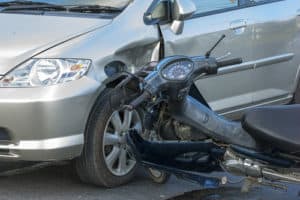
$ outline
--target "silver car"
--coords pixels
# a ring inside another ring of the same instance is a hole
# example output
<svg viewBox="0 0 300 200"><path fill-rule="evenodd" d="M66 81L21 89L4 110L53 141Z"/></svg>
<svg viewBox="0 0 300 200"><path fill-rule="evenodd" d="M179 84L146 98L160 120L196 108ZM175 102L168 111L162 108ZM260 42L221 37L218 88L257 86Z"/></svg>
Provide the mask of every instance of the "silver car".
<svg viewBox="0 0 300 200"><path fill-rule="evenodd" d="M214 110L227 117L238 119L243 111L254 106L291 103L296 101L298 97L296 93L299 78L300 56L300 0L135 0L52 0L14 1L0 0L0 153L1 161L45 161L76 160L76 165L79 176L85 182L111 187L126 183L133 177L136 166L136 162L125 143L124 136L131 127L142 131L140 112L121 112L118 106L129 98L121 90L113 88L122 80L122 76L115 76L124 71L134 72L140 67L152 61L157 61L166 56L181 54L192 56L204 54L224 33L227 37L213 53L217 58L242 57L245 63L221 69L220 75L200 79L195 82L191 95L204 101Z"/></svg>

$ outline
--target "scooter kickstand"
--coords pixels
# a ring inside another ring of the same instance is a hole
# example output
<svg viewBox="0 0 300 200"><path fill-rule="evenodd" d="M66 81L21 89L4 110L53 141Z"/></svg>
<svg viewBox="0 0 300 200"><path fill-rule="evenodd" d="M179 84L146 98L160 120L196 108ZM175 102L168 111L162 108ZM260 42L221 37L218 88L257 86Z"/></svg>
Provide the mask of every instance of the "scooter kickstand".
<svg viewBox="0 0 300 200"><path fill-rule="evenodd" d="M243 193L248 193L255 183L256 182L258 181L254 181L253 178L249 178L249 176L247 179L246 177L242 186L241 191Z"/></svg>

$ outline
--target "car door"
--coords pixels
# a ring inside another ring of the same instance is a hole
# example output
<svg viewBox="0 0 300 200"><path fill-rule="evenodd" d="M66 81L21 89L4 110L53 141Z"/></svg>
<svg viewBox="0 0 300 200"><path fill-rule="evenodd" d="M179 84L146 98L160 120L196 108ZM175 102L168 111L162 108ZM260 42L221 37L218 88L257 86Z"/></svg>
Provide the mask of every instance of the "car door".
<svg viewBox="0 0 300 200"><path fill-rule="evenodd" d="M247 62L253 60L253 40L253 24L251 18L251 13L244 9L242 4L236 0L192 0L197 7L197 12L190 18L184 21L184 27L181 34L175 34L171 29L169 24L161 25L161 30L165 44L165 55L168 56L181 54L191 56L202 55L213 46L216 41L224 34L227 36L211 55L217 57L232 54L226 58L240 57L244 59L245 63L240 65L232 66L222 70L220 74L216 76L206 77L197 81L195 83L200 92L208 102L212 109L222 114L233 117L246 107L252 104L253 85L253 71Z"/></svg>
<svg viewBox="0 0 300 200"><path fill-rule="evenodd" d="M254 72L255 76L255 81L253 85L254 92L253 99L256 104L272 104L287 103L291 101L298 81L298 73L300 62L300 16L300 4L299 0L263 0L252 0L252 5L251 9L253 14L253 19L255 23L254 40L254 63L256 67Z"/></svg>

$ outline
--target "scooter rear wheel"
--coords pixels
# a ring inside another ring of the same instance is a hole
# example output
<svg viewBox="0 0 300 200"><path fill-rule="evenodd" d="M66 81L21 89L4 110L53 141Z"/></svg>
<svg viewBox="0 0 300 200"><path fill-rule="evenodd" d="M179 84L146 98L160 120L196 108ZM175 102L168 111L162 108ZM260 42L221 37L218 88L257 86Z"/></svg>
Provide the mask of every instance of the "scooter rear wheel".
<svg viewBox="0 0 300 200"><path fill-rule="evenodd" d="M148 168L148 172L149 176L152 180L155 183L160 184L164 184L169 181L171 174L166 172L150 168Z"/></svg>

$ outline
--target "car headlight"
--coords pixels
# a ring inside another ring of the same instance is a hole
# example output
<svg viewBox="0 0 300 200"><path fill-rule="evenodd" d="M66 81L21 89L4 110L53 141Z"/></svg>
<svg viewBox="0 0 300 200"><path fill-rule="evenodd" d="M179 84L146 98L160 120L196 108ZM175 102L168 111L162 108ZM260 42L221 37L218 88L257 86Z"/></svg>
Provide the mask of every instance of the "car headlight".
<svg viewBox="0 0 300 200"><path fill-rule="evenodd" d="M15 69L3 77L0 81L0 87L33 87L48 86L71 81L79 79L86 74L90 66L91 62L90 60L80 59L31 59Z"/></svg>

